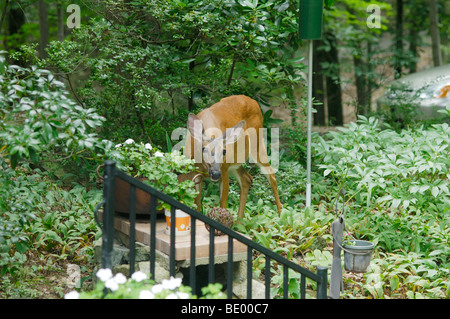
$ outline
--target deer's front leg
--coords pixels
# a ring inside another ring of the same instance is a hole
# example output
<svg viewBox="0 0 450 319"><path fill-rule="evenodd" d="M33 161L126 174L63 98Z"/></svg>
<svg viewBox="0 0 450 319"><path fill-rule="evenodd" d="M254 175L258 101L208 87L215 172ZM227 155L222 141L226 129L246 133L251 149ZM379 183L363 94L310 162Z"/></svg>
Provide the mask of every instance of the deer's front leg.
<svg viewBox="0 0 450 319"><path fill-rule="evenodd" d="M219 187L220 191L220 207L225 208L227 208L227 203L229 191L229 173L227 169L226 171L222 171Z"/></svg>

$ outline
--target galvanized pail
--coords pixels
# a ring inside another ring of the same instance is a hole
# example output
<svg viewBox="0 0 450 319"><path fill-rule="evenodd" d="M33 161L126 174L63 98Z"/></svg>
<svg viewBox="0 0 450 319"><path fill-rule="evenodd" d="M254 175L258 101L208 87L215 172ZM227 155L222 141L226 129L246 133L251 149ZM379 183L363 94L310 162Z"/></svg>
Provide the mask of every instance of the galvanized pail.
<svg viewBox="0 0 450 319"><path fill-rule="evenodd" d="M371 260L371 256L374 246L374 244L368 241L362 240L351 240L349 244L343 244L344 256L344 260L345 270L358 273L362 273L366 272Z"/></svg>

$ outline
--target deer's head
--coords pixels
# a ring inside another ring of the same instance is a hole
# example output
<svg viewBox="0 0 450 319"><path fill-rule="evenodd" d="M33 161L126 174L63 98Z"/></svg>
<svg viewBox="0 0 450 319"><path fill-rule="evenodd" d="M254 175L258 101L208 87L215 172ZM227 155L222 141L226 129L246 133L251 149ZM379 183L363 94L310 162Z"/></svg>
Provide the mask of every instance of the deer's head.
<svg viewBox="0 0 450 319"><path fill-rule="evenodd" d="M211 180L215 182L220 180L221 176L221 167L225 160L226 148L227 145L236 143L243 133L243 129L245 124L244 120L230 128L227 128L224 133L220 128L214 127L209 127L205 129L202 120L195 115L191 113L188 118L188 129L194 141L194 156L196 163L201 162L207 170ZM201 152L197 151L200 149L197 145L201 145Z"/></svg>

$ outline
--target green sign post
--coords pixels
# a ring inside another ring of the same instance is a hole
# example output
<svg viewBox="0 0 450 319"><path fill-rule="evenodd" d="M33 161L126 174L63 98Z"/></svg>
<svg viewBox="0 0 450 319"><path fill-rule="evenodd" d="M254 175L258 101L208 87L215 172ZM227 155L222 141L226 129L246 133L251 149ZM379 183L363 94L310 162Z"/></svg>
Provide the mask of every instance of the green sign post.
<svg viewBox="0 0 450 319"><path fill-rule="evenodd" d="M307 119L307 177L306 200L306 207L311 207L311 140L312 118L312 85L313 63L313 40L321 39L322 35L323 0L299 0L299 33L300 39L308 40L309 49L308 58L308 96Z"/></svg>
<svg viewBox="0 0 450 319"><path fill-rule="evenodd" d="M299 31L300 39L309 40L314 40L321 39L322 37L323 0L299 0Z"/></svg>

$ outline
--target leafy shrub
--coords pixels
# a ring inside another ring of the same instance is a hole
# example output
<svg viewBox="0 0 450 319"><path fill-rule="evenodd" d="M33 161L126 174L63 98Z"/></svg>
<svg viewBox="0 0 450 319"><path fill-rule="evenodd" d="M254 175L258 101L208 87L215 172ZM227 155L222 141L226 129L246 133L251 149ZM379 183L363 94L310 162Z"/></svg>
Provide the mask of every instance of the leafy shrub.
<svg viewBox="0 0 450 319"><path fill-rule="evenodd" d="M63 83L57 80L49 70L41 70L34 66L30 68L24 68L14 65L7 65L4 56L0 54L0 102L2 106L1 112L2 120L0 124L0 154L10 159L11 164L14 168L21 160L30 160L36 163L50 156L52 162L68 160L78 163L101 158L105 150L111 147L112 143L105 140L100 140L95 132L102 124L104 120L93 108L86 109L78 105L68 97Z"/></svg>
<svg viewBox="0 0 450 319"><path fill-rule="evenodd" d="M316 147L317 161L325 176L333 178L336 184L352 192L352 197L357 199L360 204L364 198L367 209L373 205L393 209L403 209L418 213L422 211L438 209L442 210L450 205L449 177L450 171L450 128L448 124L434 125L428 129L404 130L399 133L389 130L380 130L377 119L361 117L357 123L352 123L338 132L329 133L330 140L326 141L320 137Z"/></svg>
<svg viewBox="0 0 450 319"><path fill-rule="evenodd" d="M445 110L440 110L437 112L445 114L449 117L450 117L450 105L447 105Z"/></svg>
<svg viewBox="0 0 450 319"><path fill-rule="evenodd" d="M375 259L374 268L367 273L363 289L375 298L384 298L386 287L390 287L392 296L397 296L400 283L402 289L408 290L407 297L412 298L424 297L441 298L448 295L446 278L450 270L448 244L450 236L450 221L449 217L450 205L450 127L447 123L433 125L428 128L407 129L396 132L389 129L383 131L375 118L359 117L358 123L352 123L336 132L331 132L324 138L319 137L315 144L316 162L325 177L333 181L333 189L338 190L344 188L347 192L346 226L357 236L373 241L376 245L382 259Z"/></svg>
<svg viewBox="0 0 450 319"><path fill-rule="evenodd" d="M193 207L195 199L198 193L192 180L188 180L181 182L178 181L178 175L193 172L196 170L193 159L188 159L179 151L173 151L169 153L163 153L152 147L150 143L137 143L132 139L128 139L123 143L117 144L114 150L108 153L108 158L112 159L117 161L117 166L125 172L135 177L143 178L144 182L172 197L188 206ZM170 205L164 203L160 205L170 211Z"/></svg>
<svg viewBox="0 0 450 319"><path fill-rule="evenodd" d="M151 1L138 0L130 2L112 1L90 2L90 7L95 9L96 17L72 31L71 36L64 41L52 41L48 47L48 59L40 62L67 74L73 79L80 76L79 69L88 70L76 91L77 95L84 104L101 111L111 125L105 126L101 133L111 140L120 140L125 136L163 147L166 136L159 134L161 128L169 129L166 121L160 126L163 111L172 111L171 124L182 119L184 127L186 117L180 109L192 111L216 101L221 97L234 94L246 94L261 100L267 100L275 90L292 93L294 85L298 85L301 78L298 71L303 68L302 58L295 58L298 47L297 6L284 0L268 1L204 1L200 0L184 1ZM38 63L30 53L34 49L23 47L23 58L34 64Z"/></svg>

